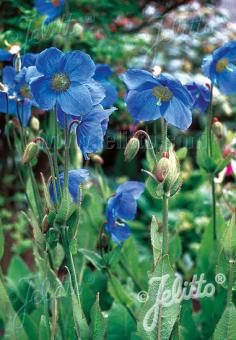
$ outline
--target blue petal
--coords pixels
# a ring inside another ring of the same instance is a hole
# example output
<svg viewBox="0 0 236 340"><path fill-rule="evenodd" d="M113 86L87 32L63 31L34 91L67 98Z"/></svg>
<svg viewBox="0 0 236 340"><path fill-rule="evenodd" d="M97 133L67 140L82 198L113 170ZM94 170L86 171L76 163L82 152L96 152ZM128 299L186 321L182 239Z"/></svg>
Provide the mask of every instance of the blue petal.
<svg viewBox="0 0 236 340"><path fill-rule="evenodd" d="M214 81L214 77L212 73L211 67L213 59L214 58L210 55L206 56L203 60L202 67L202 71L204 75L210 79L212 80L210 81Z"/></svg>
<svg viewBox="0 0 236 340"><path fill-rule="evenodd" d="M95 65L90 56L87 54L83 52L79 51L72 51L74 52L69 52L65 54L64 59L64 72L69 76L70 80L78 83L82 84L86 82L94 75L95 69Z"/></svg>
<svg viewBox="0 0 236 340"><path fill-rule="evenodd" d="M13 55L9 52L5 50L1 49L0 50L0 62L11 61L13 59Z"/></svg>
<svg viewBox="0 0 236 340"><path fill-rule="evenodd" d="M157 98L153 95L151 90L147 90L139 92L140 91L133 91L133 90L128 92L128 94L126 98L126 102L130 113L136 122L140 120L144 121L148 121L157 119L161 117L160 111L160 107L157 104Z"/></svg>
<svg viewBox="0 0 236 340"><path fill-rule="evenodd" d="M182 130L185 130L191 125L192 121L192 114L190 108L189 108L185 105L184 105L182 101L175 97L173 97L171 101L170 101L167 109L165 113L164 112L164 117L167 122L168 123Z"/></svg>
<svg viewBox="0 0 236 340"><path fill-rule="evenodd" d="M5 68L4 66L2 73L3 83L9 87L7 88L11 88L13 87L15 83L15 79L16 73L15 68L11 66L6 66Z"/></svg>
<svg viewBox="0 0 236 340"><path fill-rule="evenodd" d="M38 54L32 53L27 53L21 57L22 63L22 67L26 67L35 66L36 61Z"/></svg>
<svg viewBox="0 0 236 340"><path fill-rule="evenodd" d="M68 114L79 116L91 111L92 107L92 99L90 93L88 89L85 85L75 86L72 85L66 92L63 92L58 95L57 100L62 110Z"/></svg>
<svg viewBox="0 0 236 340"><path fill-rule="evenodd" d="M129 238L130 234L130 229L128 224L123 222L119 223L119 222L114 223L116 224L110 225L112 224L107 224L105 227L105 231L109 234L111 235L113 241L119 245L127 239Z"/></svg>
<svg viewBox="0 0 236 340"><path fill-rule="evenodd" d="M99 81L100 80L105 80L109 78L112 74L113 72L110 66L106 64L97 64L96 67L95 76L94 74L94 79Z"/></svg>
<svg viewBox="0 0 236 340"><path fill-rule="evenodd" d="M47 76L51 76L57 72L61 72L62 70L63 65L64 61L64 53L59 50L59 49L52 47L50 47L38 54L36 62L36 67L38 71L39 72Z"/></svg>
<svg viewBox="0 0 236 340"><path fill-rule="evenodd" d="M216 75L216 82L221 92L227 95L236 93L236 68L233 64L229 64L229 68L232 70L227 70L227 69L223 72L218 72Z"/></svg>
<svg viewBox="0 0 236 340"><path fill-rule="evenodd" d="M88 82L89 83L83 84L88 88L92 99L93 105L97 105L100 104L105 97L105 90L102 85L101 85L97 82L92 79Z"/></svg>
<svg viewBox="0 0 236 340"><path fill-rule="evenodd" d="M144 183L136 181L128 181L124 183L120 185L119 185L116 191L118 194L122 192L124 192L128 193L134 197L132 198L138 199L143 192L145 187L144 184Z"/></svg>
<svg viewBox="0 0 236 340"><path fill-rule="evenodd" d="M121 80L125 83L129 90L131 90L138 89L142 84L146 82L150 82L155 84L159 84L158 80L150 73L144 70L135 69L131 69L127 71L127 72L120 76Z"/></svg>
<svg viewBox="0 0 236 340"><path fill-rule="evenodd" d="M31 91L35 100L41 109L46 110L52 109L55 105L57 96L55 92L51 90L51 86L50 79L47 78L43 76L33 80L30 85L31 89Z"/></svg>
<svg viewBox="0 0 236 340"><path fill-rule="evenodd" d="M107 108L115 104L118 99L118 93L114 85L107 81L104 80L100 82L103 87L104 87L105 91L105 97L101 104L106 108Z"/></svg>

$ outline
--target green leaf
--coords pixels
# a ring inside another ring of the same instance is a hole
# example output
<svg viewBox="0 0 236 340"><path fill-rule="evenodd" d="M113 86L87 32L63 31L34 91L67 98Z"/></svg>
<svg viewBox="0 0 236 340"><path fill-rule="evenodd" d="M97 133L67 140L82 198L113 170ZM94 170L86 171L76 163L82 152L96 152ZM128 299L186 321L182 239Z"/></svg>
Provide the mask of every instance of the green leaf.
<svg viewBox="0 0 236 340"><path fill-rule="evenodd" d="M118 246L117 246L109 252L104 255L105 260L108 265L115 268L119 261L121 256L121 250L122 248Z"/></svg>
<svg viewBox="0 0 236 340"><path fill-rule="evenodd" d="M197 163L199 167L210 173L214 172L216 170L217 166L217 165L222 158L221 152L219 144L214 135L213 133L212 136L212 156L210 157L208 153L207 143L208 139L207 136L207 132L206 129L200 138L197 143Z"/></svg>
<svg viewBox="0 0 236 340"><path fill-rule="evenodd" d="M4 236L3 229L4 228L0 227L0 261L3 256L4 252Z"/></svg>
<svg viewBox="0 0 236 340"><path fill-rule="evenodd" d="M108 282L108 290L111 295L116 301L121 303L127 306L132 306L134 302L133 301L132 297L130 296L129 295L125 289L125 288L120 282L114 275L111 275Z"/></svg>
<svg viewBox="0 0 236 340"><path fill-rule="evenodd" d="M95 340L101 340L105 339L106 330L107 324L106 320L103 316L99 305L99 294L97 294L96 301L91 310L91 319L92 339Z"/></svg>
<svg viewBox="0 0 236 340"><path fill-rule="evenodd" d="M46 316L42 315L40 321L38 335L38 339L41 340L45 340L50 339L49 334L49 330L47 326L47 322L45 317Z"/></svg>
<svg viewBox="0 0 236 340"><path fill-rule="evenodd" d="M110 340L131 339L131 334L135 331L136 327L135 321L125 307L120 304L114 302L108 316L108 325L107 340Z"/></svg>
<svg viewBox="0 0 236 340"><path fill-rule="evenodd" d="M233 303L229 303L229 304L226 308L220 320L217 325L213 336L213 340L232 339L236 339L236 311L235 307Z"/></svg>
<svg viewBox="0 0 236 340"><path fill-rule="evenodd" d="M176 155L179 160L182 160L186 158L188 151L187 147L184 147L180 148L180 149L176 151Z"/></svg>
<svg viewBox="0 0 236 340"><path fill-rule="evenodd" d="M180 311L180 307L179 303L175 302L170 306L164 306L158 303L157 297L159 292L161 295L161 281L165 279L164 291L168 290L172 291L173 284L176 277L170 264L168 255L164 255L157 263L153 272L149 279L149 287L148 291L147 300L141 308L140 315L138 323L138 335L144 340L150 340L157 339L159 333L162 340L169 340L171 334L176 321Z"/></svg>
<svg viewBox="0 0 236 340"><path fill-rule="evenodd" d="M149 176L145 183L145 185L148 191L153 198L158 199L162 199L163 197L164 192L163 188L163 184L162 183L158 183L150 176Z"/></svg>
<svg viewBox="0 0 236 340"><path fill-rule="evenodd" d="M100 269L105 268L105 264L104 261L100 255L95 252L94 251L81 248L77 251L84 255L87 259L89 261L93 264L96 268L102 270Z"/></svg>
<svg viewBox="0 0 236 340"><path fill-rule="evenodd" d="M214 173L216 175L224 169L230 162L232 158L231 155L228 155L225 159L221 160L217 166L217 167Z"/></svg>

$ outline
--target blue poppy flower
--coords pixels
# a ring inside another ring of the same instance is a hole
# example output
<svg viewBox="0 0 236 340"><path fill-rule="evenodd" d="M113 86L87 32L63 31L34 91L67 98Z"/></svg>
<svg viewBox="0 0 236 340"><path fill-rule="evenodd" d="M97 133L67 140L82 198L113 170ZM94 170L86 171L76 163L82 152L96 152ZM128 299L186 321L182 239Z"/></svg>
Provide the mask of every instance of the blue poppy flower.
<svg viewBox="0 0 236 340"><path fill-rule="evenodd" d="M80 169L78 170L73 170L69 171L68 176L68 189L75 204L79 202L78 201L80 196L80 186L84 181L88 179L89 175L89 171L85 169ZM55 205L56 201L53 189L52 181L50 181L49 186L49 190L50 198ZM63 191L64 183L64 173L60 173L62 174L59 174L59 179L61 188ZM59 189L57 185L57 193L59 196ZM59 185L59 183L56 184Z"/></svg>
<svg viewBox="0 0 236 340"><path fill-rule="evenodd" d="M64 2L64 0L36 0L35 3L35 7L38 12L43 15L46 15L47 17L44 22L45 25L47 25L53 21L59 16L60 16L63 8Z"/></svg>
<svg viewBox="0 0 236 340"><path fill-rule="evenodd" d="M207 109L210 103L210 91L208 87L200 84L194 83L196 82L192 82L185 85L188 90L191 94L194 100L193 106L192 108L197 110L202 113L204 113Z"/></svg>
<svg viewBox="0 0 236 340"><path fill-rule="evenodd" d="M163 117L166 121L168 123L177 127L182 130L186 129L191 125L192 117L191 109L193 102L193 98L187 89L179 81L168 74L162 74L157 78L147 71L135 69L131 69L122 75L121 78L127 86L129 90L125 99L129 111L136 122L140 120L145 121L155 120Z"/></svg>
<svg viewBox="0 0 236 340"><path fill-rule="evenodd" d="M101 151L103 147L104 136L106 132L109 118L110 114L116 109L114 107L105 110L101 105L97 105L92 108L91 112L79 117L77 116L67 115L67 121L68 125L74 120L79 120L80 122L77 126L76 131L77 139L77 143L85 159L88 160L89 158L87 154ZM59 107L57 111L57 116L59 124L64 129L64 112Z"/></svg>
<svg viewBox="0 0 236 340"><path fill-rule="evenodd" d="M95 65L89 55L79 51L64 53L57 49L52 47L45 50L38 55L36 62L36 69L42 75L38 78L34 79L31 83L31 90L36 101L41 109L48 110L53 108L58 104L64 112L78 116L90 112L95 102L104 98L104 92L101 86L98 88L92 78L95 71Z"/></svg>
<svg viewBox="0 0 236 340"><path fill-rule="evenodd" d="M222 93L227 94L232 94L236 93L236 67L234 64L236 61L236 41L232 41L227 43L222 47L215 50L212 55L210 55L204 58L202 66L203 73L210 79L212 83L217 85Z"/></svg>
<svg viewBox="0 0 236 340"><path fill-rule="evenodd" d="M22 67L26 67L27 68L31 66L34 66L35 65L38 54L36 53L27 53L22 56L21 55Z"/></svg>
<svg viewBox="0 0 236 340"><path fill-rule="evenodd" d="M107 65L105 64L97 64L95 73L94 78L97 81L104 87L105 91L105 97L101 103L105 108L111 107L118 99L118 93L115 86L111 83L108 79L113 73L112 69Z"/></svg>
<svg viewBox="0 0 236 340"><path fill-rule="evenodd" d="M114 196L109 199L106 211L107 223L104 229L111 235L114 242L119 243L123 241L129 237L130 233L128 224L123 221L126 220L133 220L135 216L137 209L137 200L144 191L144 184L140 182L134 181L128 181L118 186L118 187Z"/></svg>

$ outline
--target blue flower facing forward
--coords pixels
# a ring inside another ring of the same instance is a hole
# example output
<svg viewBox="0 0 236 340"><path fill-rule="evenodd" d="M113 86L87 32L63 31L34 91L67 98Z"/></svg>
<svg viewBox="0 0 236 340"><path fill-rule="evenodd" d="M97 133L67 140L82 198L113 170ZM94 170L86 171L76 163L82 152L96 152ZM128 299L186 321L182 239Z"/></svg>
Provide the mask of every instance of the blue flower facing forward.
<svg viewBox="0 0 236 340"><path fill-rule="evenodd" d="M188 90L191 94L194 100L193 106L193 110L197 110L201 113L204 113L207 109L210 103L210 91L208 87L200 84L194 83L196 82L192 82L185 85Z"/></svg>
<svg viewBox="0 0 236 340"><path fill-rule="evenodd" d="M81 169L77 170L73 170L69 171L68 176L68 189L71 196L75 204L79 202L78 201L80 197L80 186L84 181L88 179L89 175L89 171L85 169ZM56 197L55 199L53 188L52 181L50 181L49 186L49 192L51 199L54 204L56 204ZM60 185L63 192L64 182L64 173L60 173L59 176ZM57 181L57 194L59 197L59 186L58 188L59 183Z"/></svg>
<svg viewBox="0 0 236 340"><path fill-rule="evenodd" d="M146 121L155 120L163 117L167 123L173 125L182 130L186 130L191 125L192 119L191 109L193 104L193 98L187 89L179 81L168 74L162 74L158 77L153 76L152 74L144 70L131 69L124 73L121 77L129 90L125 99L129 111L135 121Z"/></svg>
<svg viewBox="0 0 236 340"><path fill-rule="evenodd" d="M202 68L204 75L210 79L212 83L217 85L222 93L227 94L232 94L236 93L236 68L235 64L236 60L236 41L232 41L215 50L212 55L205 57L203 61Z"/></svg>
<svg viewBox="0 0 236 340"><path fill-rule="evenodd" d="M130 235L130 230L129 225L124 220L133 220L135 217L137 209L137 202L136 202L144 190L144 184L140 182L134 181L128 181L118 186L118 187L114 196L109 199L107 207L106 212L107 223L105 227L106 232L112 236L112 239L115 243L120 244L127 239Z"/></svg>
<svg viewBox="0 0 236 340"><path fill-rule="evenodd" d="M46 15L47 17L44 22L45 25L47 25L53 21L59 16L60 16L63 8L64 2L64 0L36 0L35 3L35 7L38 12L43 15Z"/></svg>
<svg viewBox="0 0 236 340"><path fill-rule="evenodd" d="M103 88L92 79L95 71L95 65L88 54L78 51L64 53L57 49L52 47L45 50L38 55L36 62L36 70L42 75L37 78L33 78L31 82L31 90L36 101L41 109L48 110L53 108L56 106L60 106L63 111L72 115L80 116L91 111L93 106L100 102L105 97Z"/></svg>
<svg viewBox="0 0 236 340"><path fill-rule="evenodd" d="M108 65L104 64L97 64L95 73L94 78L96 80L104 87L105 91L105 97L102 102L103 107L107 108L110 107L115 104L115 103L118 99L118 93L115 86L108 80L109 78L113 73L112 69Z"/></svg>

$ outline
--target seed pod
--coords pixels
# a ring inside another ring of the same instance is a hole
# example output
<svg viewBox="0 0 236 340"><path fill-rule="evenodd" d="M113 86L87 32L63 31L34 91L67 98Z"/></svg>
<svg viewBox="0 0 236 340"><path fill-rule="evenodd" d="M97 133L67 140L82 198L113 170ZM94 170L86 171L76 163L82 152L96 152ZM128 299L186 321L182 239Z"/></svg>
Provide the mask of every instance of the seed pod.
<svg viewBox="0 0 236 340"><path fill-rule="evenodd" d="M38 147L37 143L33 142L30 142L26 147L24 151L23 157L22 158L22 162L23 164L27 164L31 162L37 155L38 151Z"/></svg>
<svg viewBox="0 0 236 340"><path fill-rule="evenodd" d="M162 157L157 164L154 174L155 178L158 180L156 181L162 182L164 181L169 173L171 165L169 159L165 157Z"/></svg>
<svg viewBox="0 0 236 340"><path fill-rule="evenodd" d="M138 138L136 137L132 137L129 141L125 149L124 156L125 154L125 160L131 161L130 160L134 159L138 152L140 148L140 143Z"/></svg>
<svg viewBox="0 0 236 340"><path fill-rule="evenodd" d="M49 227L48 215L45 215L43 219L41 227L42 233L46 233L48 231Z"/></svg>
<svg viewBox="0 0 236 340"><path fill-rule="evenodd" d="M213 125L212 126L213 131L216 136L220 139L222 139L224 137L225 133L225 128L223 124L219 121L214 121Z"/></svg>
<svg viewBox="0 0 236 340"><path fill-rule="evenodd" d="M38 131L40 127L40 123L38 119L39 118L33 117L32 117L30 121L30 127L33 129L31 130Z"/></svg>

